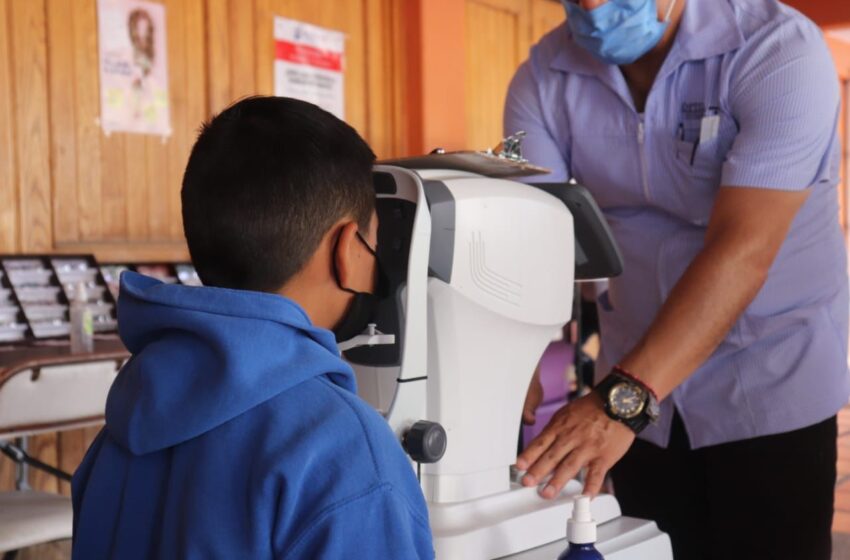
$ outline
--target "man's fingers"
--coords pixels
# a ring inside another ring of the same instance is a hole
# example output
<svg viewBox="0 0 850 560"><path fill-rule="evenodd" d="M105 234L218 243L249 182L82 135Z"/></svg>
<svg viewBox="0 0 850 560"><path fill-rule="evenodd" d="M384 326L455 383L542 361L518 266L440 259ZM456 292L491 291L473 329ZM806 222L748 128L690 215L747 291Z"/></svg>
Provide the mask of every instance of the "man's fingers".
<svg viewBox="0 0 850 560"><path fill-rule="evenodd" d="M539 478L546 476L562 457L573 448L570 444L573 429L565 430L562 421L553 418L545 429L531 443L525 451L519 455L516 465L520 470L526 470L537 479L525 485L533 485L538 483ZM560 449L560 456L555 458L547 470L537 464L550 453L557 453Z"/></svg>
<svg viewBox="0 0 850 560"><path fill-rule="evenodd" d="M540 481L552 472L575 448L576 444L570 432L558 435L545 452L539 457L537 461L528 468L528 474L534 477L535 480Z"/></svg>
<svg viewBox="0 0 850 560"><path fill-rule="evenodd" d="M606 476L608 468L598 461L594 461L588 466L587 475L584 484L583 493L592 497L594 497L600 492Z"/></svg>
<svg viewBox="0 0 850 560"><path fill-rule="evenodd" d="M568 481L576 477L580 470L588 462L590 458L586 452L577 451L568 455L556 468L555 473L541 493L544 498L549 499L556 497L561 491Z"/></svg>
<svg viewBox="0 0 850 560"><path fill-rule="evenodd" d="M532 425L536 423L536 417L535 413L536 407L532 408L527 408L523 410L522 420L524 424L528 425Z"/></svg>
<svg viewBox="0 0 850 560"><path fill-rule="evenodd" d="M597 395L592 395L597 398L583 397L561 409L544 430L517 459L517 469L527 472L521 483L526 486L537 485L554 470L554 475L541 493L545 497L555 497L570 479L575 477L583 467L590 466L585 493L595 494L600 491L607 470L622 457L634 439L634 433L626 426L617 424L606 416Z"/></svg>
<svg viewBox="0 0 850 560"><path fill-rule="evenodd" d="M532 441L528 448L521 453L517 458L516 467L520 470L528 470L550 446L556 437L552 430L546 429ZM532 482L526 485L533 485L537 482Z"/></svg>
<svg viewBox="0 0 850 560"><path fill-rule="evenodd" d="M567 416L564 412L569 405L565 405L559 412L555 414L546 427L529 445L518 457L516 465L519 470L529 470L548 449L558 437L565 435L565 428ZM531 480L525 485L529 486L537 484L538 480Z"/></svg>

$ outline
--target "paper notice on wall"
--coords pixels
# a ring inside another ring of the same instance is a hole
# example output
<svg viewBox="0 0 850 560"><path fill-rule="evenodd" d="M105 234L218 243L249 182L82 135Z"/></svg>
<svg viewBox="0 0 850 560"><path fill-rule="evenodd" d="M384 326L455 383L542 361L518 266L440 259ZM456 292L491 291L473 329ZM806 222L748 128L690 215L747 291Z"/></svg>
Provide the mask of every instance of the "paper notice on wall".
<svg viewBox="0 0 850 560"><path fill-rule="evenodd" d="M274 65L275 85L275 95L296 98L316 104L339 118L344 120L344 33L276 16L274 23L275 55Z"/></svg>
<svg viewBox="0 0 850 560"><path fill-rule="evenodd" d="M171 134L169 106L165 16L165 7L160 4L139 0L98 0L98 35L100 66L101 125L106 133L121 132L152 134L165 136Z"/></svg>

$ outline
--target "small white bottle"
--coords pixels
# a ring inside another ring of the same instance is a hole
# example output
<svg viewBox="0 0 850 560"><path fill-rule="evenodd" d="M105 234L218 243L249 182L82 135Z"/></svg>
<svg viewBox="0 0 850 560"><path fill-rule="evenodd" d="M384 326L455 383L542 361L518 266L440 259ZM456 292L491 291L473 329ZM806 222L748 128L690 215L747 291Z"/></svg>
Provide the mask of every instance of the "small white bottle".
<svg viewBox="0 0 850 560"><path fill-rule="evenodd" d="M70 307L70 347L72 354L85 353L91 353L93 350L93 318L91 310L88 305L88 300L86 286L81 282L76 285Z"/></svg>
<svg viewBox="0 0 850 560"><path fill-rule="evenodd" d="M567 523L567 534L569 546L558 558L558 560L604 560L603 556L595 549L594 544L597 538L597 530L595 521L591 516L591 497L582 495L577 497L574 502L572 516Z"/></svg>

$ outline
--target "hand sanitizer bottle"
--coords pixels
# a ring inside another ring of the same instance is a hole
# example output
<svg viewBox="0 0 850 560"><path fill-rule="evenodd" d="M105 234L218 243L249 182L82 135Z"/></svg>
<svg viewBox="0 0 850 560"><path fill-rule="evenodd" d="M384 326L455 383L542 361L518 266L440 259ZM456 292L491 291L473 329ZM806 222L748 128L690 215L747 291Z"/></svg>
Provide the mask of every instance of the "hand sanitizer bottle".
<svg viewBox="0 0 850 560"><path fill-rule="evenodd" d="M72 354L83 353L89 353L93 351L93 318L92 313L88 305L88 300L87 291L84 283L81 282L76 285L70 307L70 345Z"/></svg>
<svg viewBox="0 0 850 560"><path fill-rule="evenodd" d="M567 534L569 546L558 558L558 560L604 560L603 556L593 547L597 537L596 522L592 519L590 506L591 498L587 496L578 496L574 502L572 516L567 523Z"/></svg>

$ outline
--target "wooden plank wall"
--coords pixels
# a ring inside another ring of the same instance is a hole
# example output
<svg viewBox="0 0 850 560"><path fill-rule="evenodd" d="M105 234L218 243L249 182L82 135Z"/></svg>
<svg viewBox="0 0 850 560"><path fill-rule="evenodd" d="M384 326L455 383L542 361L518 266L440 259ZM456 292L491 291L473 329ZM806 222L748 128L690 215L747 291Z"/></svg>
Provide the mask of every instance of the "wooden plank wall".
<svg viewBox="0 0 850 560"><path fill-rule="evenodd" d="M179 188L185 161L201 121L243 95L273 93L271 21L278 14L346 32L346 119L366 137L381 158L408 154L409 100L405 87L408 81L403 35L409 31L401 0L315 0L160 0L166 7L169 84L173 134L167 138L118 133L107 136L100 130L96 0L0 0L0 252L93 252L103 260L154 260L186 258L180 219ZM466 123L468 147L488 146L498 139L505 85L535 39L563 18L563 8L555 0L466 0Z"/></svg>
<svg viewBox="0 0 850 560"><path fill-rule="evenodd" d="M380 157L397 156L400 121L394 117L401 98L394 69L400 66L402 52L395 47L399 0L315 0L159 0L166 8L170 105L173 133L169 138L119 133L106 136L97 122L100 108L96 0L0 0L0 252L93 252L103 260L153 260L186 258L180 215L179 189L186 158L202 121L242 96L273 93L273 17L280 15L343 31L346 35L346 119L369 140Z"/></svg>
<svg viewBox="0 0 850 560"><path fill-rule="evenodd" d="M502 115L507 88L518 66L527 58L530 47L549 31L564 21L565 15L562 3L550 0L466 0L466 15L465 52L466 62L465 81L467 146L472 149L484 149L495 146L502 139Z"/></svg>

